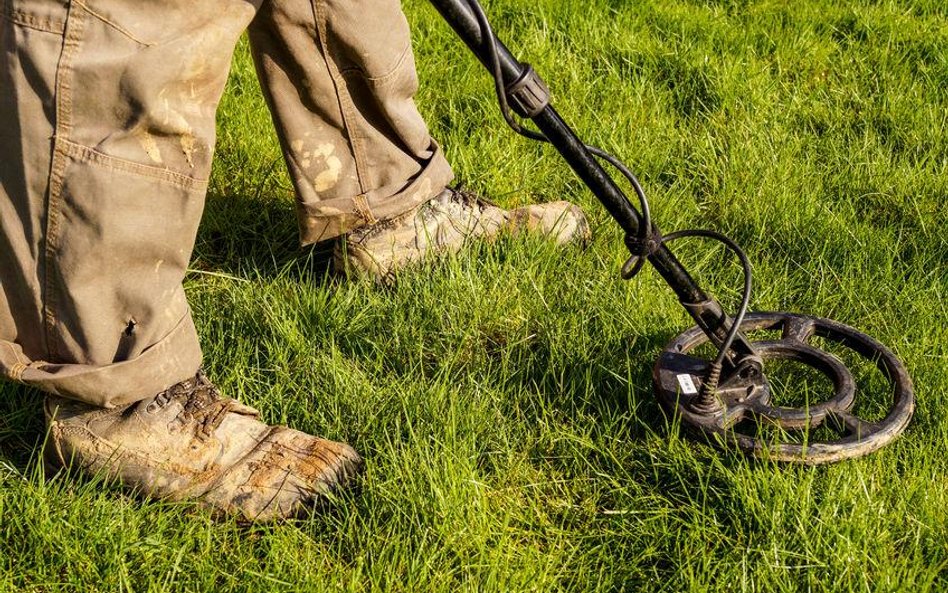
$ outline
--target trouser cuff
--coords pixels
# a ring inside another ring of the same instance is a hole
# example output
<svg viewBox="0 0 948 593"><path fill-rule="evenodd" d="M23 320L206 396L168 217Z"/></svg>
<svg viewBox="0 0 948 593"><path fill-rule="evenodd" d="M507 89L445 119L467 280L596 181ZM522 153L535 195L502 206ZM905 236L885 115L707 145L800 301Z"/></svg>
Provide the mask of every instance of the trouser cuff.
<svg viewBox="0 0 948 593"><path fill-rule="evenodd" d="M134 359L108 365L58 364L27 360L18 344L0 341L0 371L9 378L52 394L101 407L118 407L151 397L194 375L201 365L202 355L192 318L188 313L166 337Z"/></svg>
<svg viewBox="0 0 948 593"><path fill-rule="evenodd" d="M356 196L309 203L298 201L298 210L301 242L304 246L338 237L359 228L394 218L411 210L439 195L454 178L454 174L438 143L432 142L433 154L423 168L408 184L400 187L385 187Z"/></svg>

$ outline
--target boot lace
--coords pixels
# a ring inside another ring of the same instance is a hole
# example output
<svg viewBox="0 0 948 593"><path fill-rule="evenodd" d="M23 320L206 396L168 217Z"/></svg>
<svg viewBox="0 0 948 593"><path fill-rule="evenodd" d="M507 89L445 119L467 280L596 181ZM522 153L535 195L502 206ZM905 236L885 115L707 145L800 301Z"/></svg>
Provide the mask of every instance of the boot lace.
<svg viewBox="0 0 948 593"><path fill-rule="evenodd" d="M182 409L172 422L170 428L176 430L191 424L196 424L195 436L203 442L210 438L236 404L235 400L223 397L218 389L207 377L202 369L192 378L177 384L157 395L149 405L149 411L158 411L173 402L181 403Z"/></svg>

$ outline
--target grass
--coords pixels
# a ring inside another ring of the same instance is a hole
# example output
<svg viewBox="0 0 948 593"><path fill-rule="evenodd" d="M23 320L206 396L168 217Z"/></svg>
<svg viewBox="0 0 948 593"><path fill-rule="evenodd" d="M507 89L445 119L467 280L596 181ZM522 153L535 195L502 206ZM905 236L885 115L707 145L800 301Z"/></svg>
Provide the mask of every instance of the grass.
<svg viewBox="0 0 948 593"><path fill-rule="evenodd" d="M662 415L650 391L650 367L661 346L687 324L686 317L654 271L625 284L616 277L623 253L618 229L553 153L504 132L487 78L425 1L407 1L423 86L418 102L463 182L507 205L564 198L580 203L591 216L596 237L591 249L560 252L539 240L508 239L402 275L392 289L327 276L324 251L297 248L291 190L243 42L220 111L219 153L187 288L211 373L228 393L262 409L266 419L355 444L369 462L364 487L323 514L298 523L247 529L215 522L186 505L138 501L105 484L41 479L35 449L44 437L37 392L0 385L0 590L30 591L940 591L948 588L948 394L948 246L944 233L948 218L948 12L942 0L758 1L497 0L487 5L497 30L551 82L557 106L585 138L623 155L643 179L662 229L702 226L728 233L744 246L756 266L754 309L808 311L855 325L898 351L914 377L918 395L917 417L901 440L866 459L815 469L754 462L692 442ZM688 243L675 251L731 307L740 276L733 262L705 244Z"/></svg>

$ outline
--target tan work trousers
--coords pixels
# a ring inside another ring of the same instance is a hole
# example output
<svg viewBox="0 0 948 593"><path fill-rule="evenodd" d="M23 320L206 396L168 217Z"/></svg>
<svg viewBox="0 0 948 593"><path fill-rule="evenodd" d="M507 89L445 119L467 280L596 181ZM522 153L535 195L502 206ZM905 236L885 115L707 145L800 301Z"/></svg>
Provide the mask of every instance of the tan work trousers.
<svg viewBox="0 0 948 593"><path fill-rule="evenodd" d="M417 85L407 23L397 0L0 0L0 373L48 392L106 407L142 400L194 374L201 363L201 352L182 285L201 216L215 139L215 114L238 38L248 26L255 61L296 189L302 243L307 244L336 237L355 228L405 212L441 192L453 174L412 101Z"/></svg>

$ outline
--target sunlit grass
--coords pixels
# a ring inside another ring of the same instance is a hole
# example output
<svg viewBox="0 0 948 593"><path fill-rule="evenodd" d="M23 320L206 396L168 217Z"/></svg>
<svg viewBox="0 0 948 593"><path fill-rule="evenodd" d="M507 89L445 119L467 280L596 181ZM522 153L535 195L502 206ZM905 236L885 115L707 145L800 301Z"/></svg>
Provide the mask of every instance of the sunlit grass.
<svg viewBox="0 0 948 593"><path fill-rule="evenodd" d="M655 273L646 272L628 284L617 279L623 255L619 230L550 149L523 142L502 127L487 76L423 0L404 3L412 21L422 86L420 105L463 182L506 205L569 198L590 213L596 236L590 249L560 251L538 240L508 239L402 275L391 289L329 277L324 248L298 249L291 191L245 44L241 44L220 113L219 151L207 208L187 285L209 372L231 394L261 409L267 419L354 444L369 462L364 487L325 514L295 524L246 529L215 523L186 505L141 502L107 485L41 479L33 449L43 437L38 394L8 385L0 386L0 588L19 591L555 591L939 591L948 587L948 456L943 454L948 432L948 247L944 230L948 224L948 10L941 1L736 1L500 0L488 4L496 30L551 83L557 107L584 137L623 156L642 177L661 228L711 227L742 243L755 265L755 309L800 311L837 318L873 335L903 356L917 384L918 412L909 431L894 445L864 460L815 469L757 463L695 443L664 417L651 393L650 367L662 345L688 323L683 311ZM675 247L681 258L730 307L738 301L739 269L717 249L699 241Z"/></svg>

